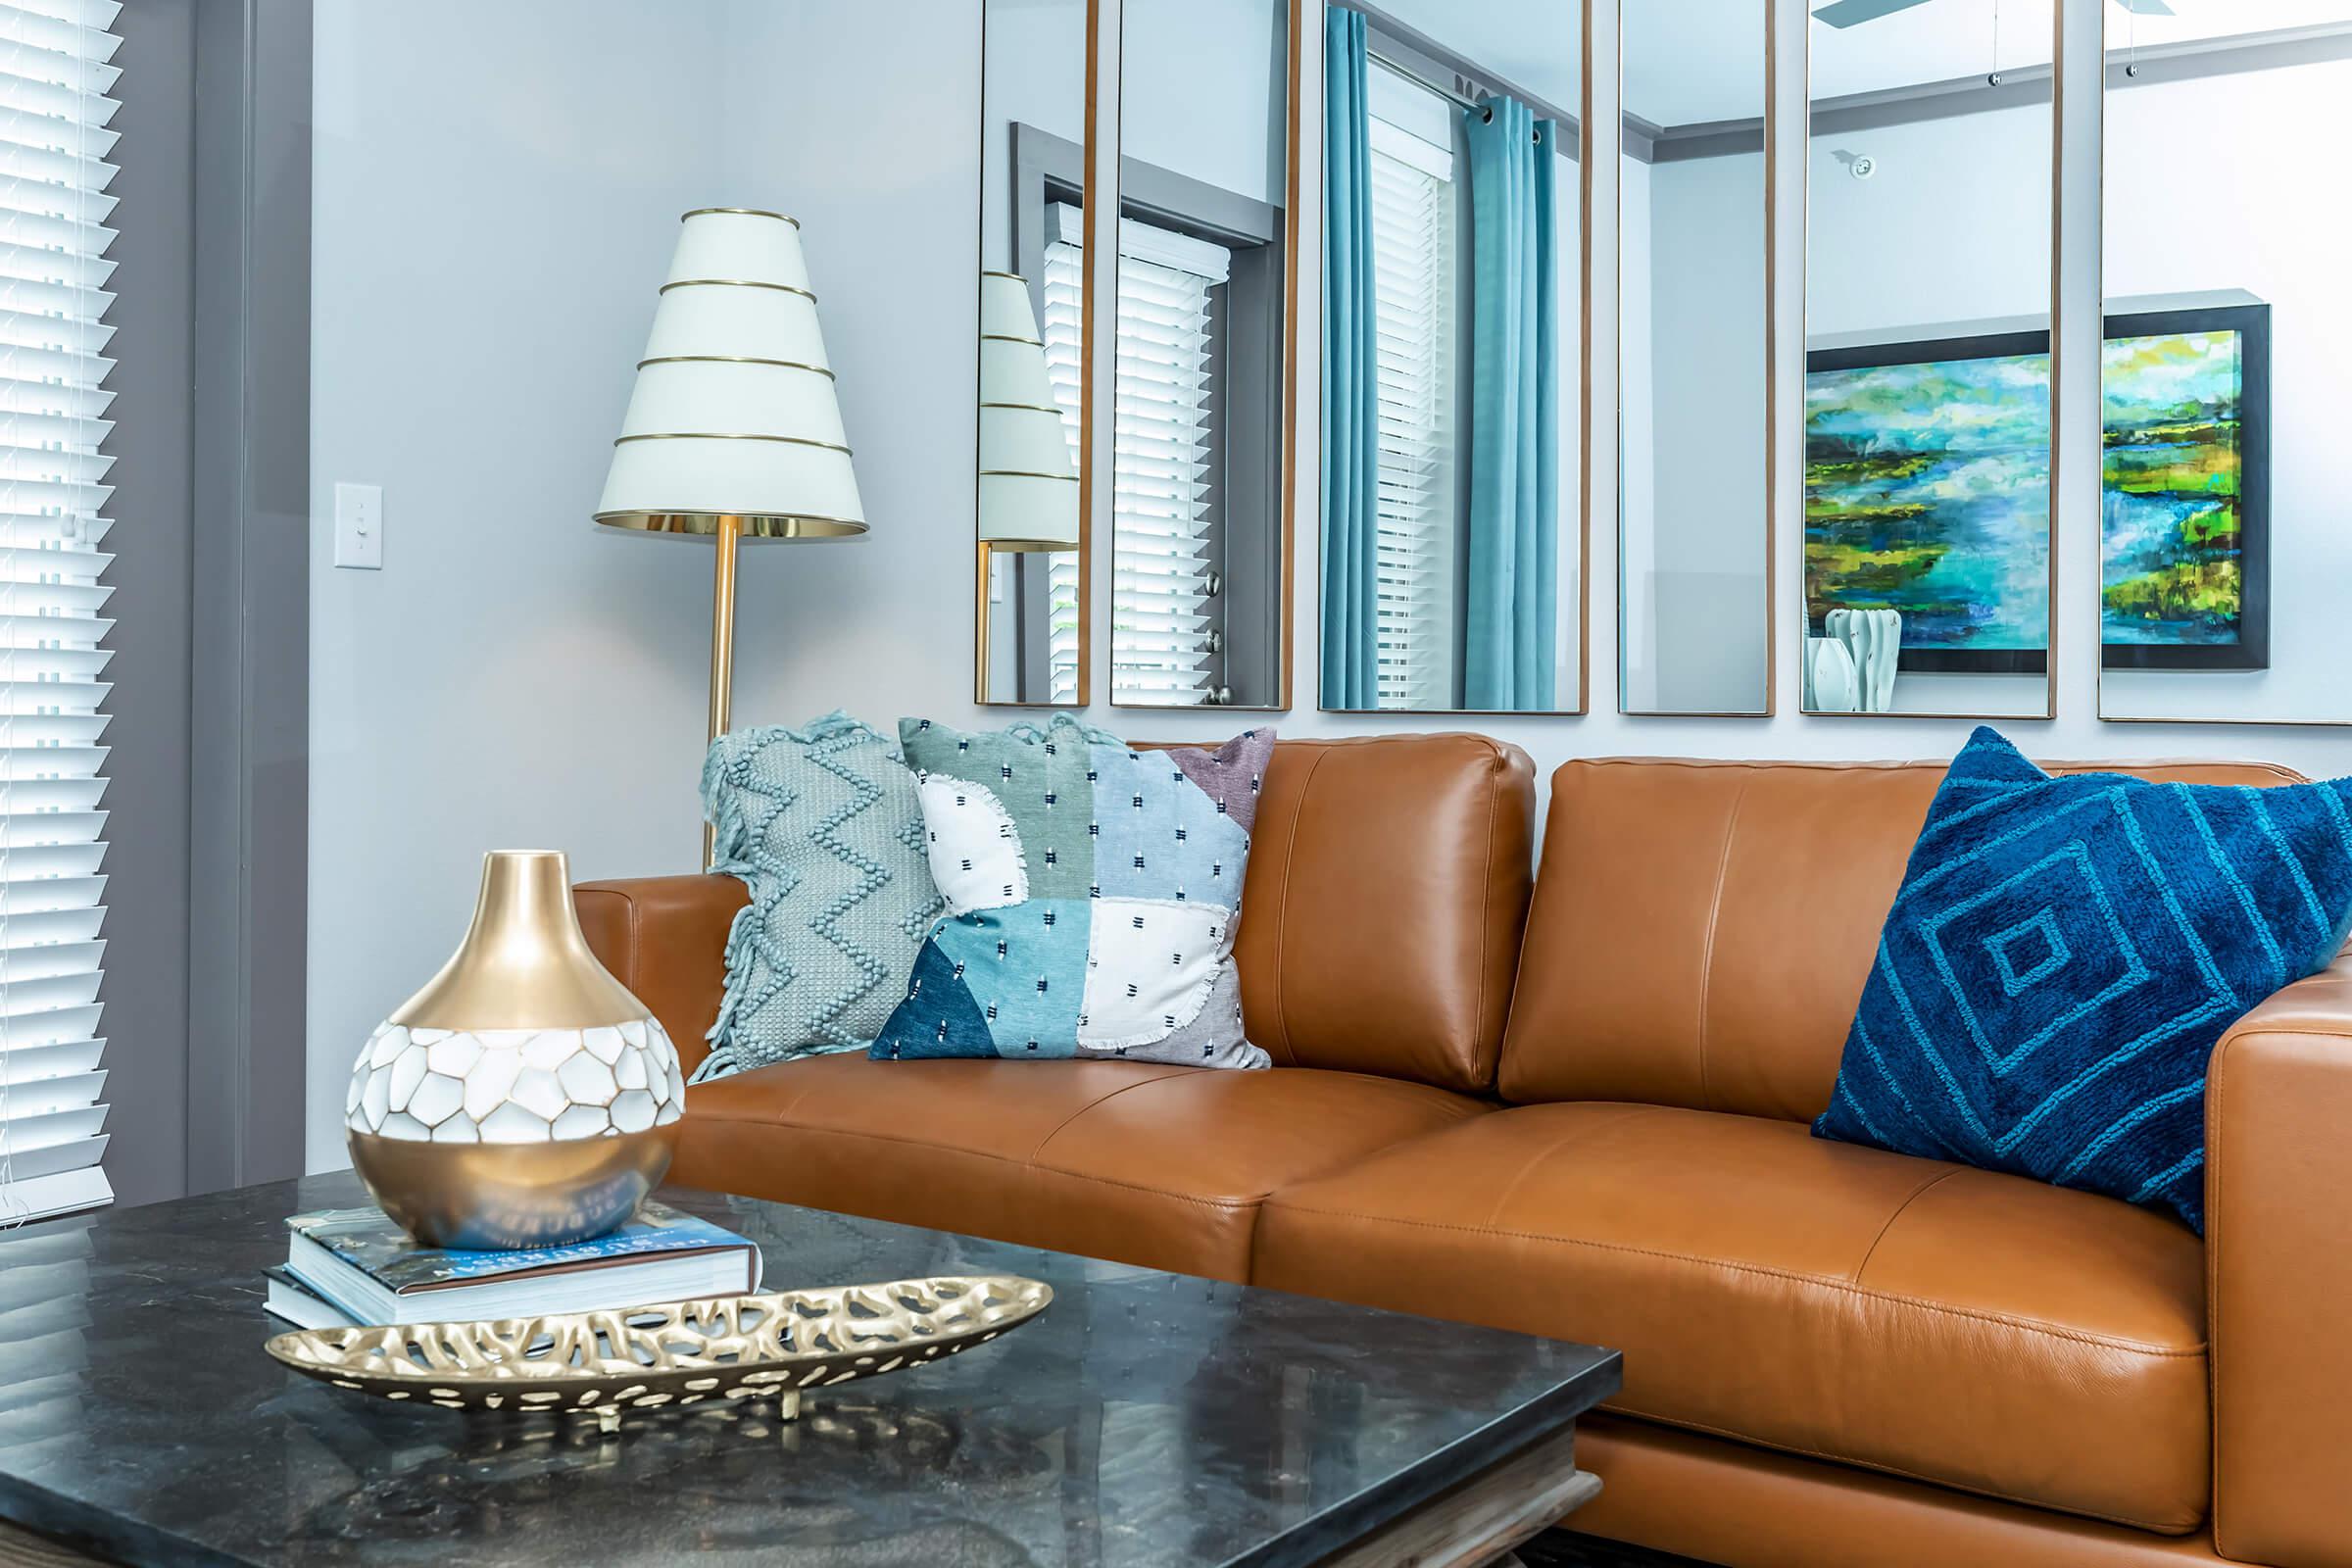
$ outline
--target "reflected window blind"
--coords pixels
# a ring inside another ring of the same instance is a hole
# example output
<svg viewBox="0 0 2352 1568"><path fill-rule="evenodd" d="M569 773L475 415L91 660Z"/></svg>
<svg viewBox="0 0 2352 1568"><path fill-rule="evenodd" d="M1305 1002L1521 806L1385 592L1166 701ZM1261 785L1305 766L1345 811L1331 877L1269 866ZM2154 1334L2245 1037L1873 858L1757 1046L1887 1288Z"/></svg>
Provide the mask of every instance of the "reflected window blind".
<svg viewBox="0 0 2352 1568"><path fill-rule="evenodd" d="M112 1199L99 1163L105 1147L98 995L102 966L105 682L106 520L108 327L112 165L117 0L29 0L0 6L0 1223L90 1206Z"/></svg>
<svg viewBox="0 0 2352 1568"><path fill-rule="evenodd" d="M1043 337L1050 383L1055 404L1060 410L1075 472L1085 474L1082 447L1082 325L1084 263L1078 208L1057 204L1055 237L1045 247ZM1079 645L1078 624L1079 557L1075 551L1047 554L1050 625L1048 702L1070 706L1077 701Z"/></svg>
<svg viewBox="0 0 2352 1568"><path fill-rule="evenodd" d="M1215 591L1211 554L1210 403L1215 369L1210 292L1230 276L1230 253L1223 247L1131 219L1121 219L1118 277L1112 645L1112 700L1169 707L1208 702L1215 620L1209 602Z"/></svg>
<svg viewBox="0 0 2352 1568"><path fill-rule="evenodd" d="M1370 123L1371 232L1375 282L1376 393L1378 419L1376 572L1377 706L1400 710L1453 707L1455 558L1455 475L1453 462L1456 212L1450 149L1377 117Z"/></svg>

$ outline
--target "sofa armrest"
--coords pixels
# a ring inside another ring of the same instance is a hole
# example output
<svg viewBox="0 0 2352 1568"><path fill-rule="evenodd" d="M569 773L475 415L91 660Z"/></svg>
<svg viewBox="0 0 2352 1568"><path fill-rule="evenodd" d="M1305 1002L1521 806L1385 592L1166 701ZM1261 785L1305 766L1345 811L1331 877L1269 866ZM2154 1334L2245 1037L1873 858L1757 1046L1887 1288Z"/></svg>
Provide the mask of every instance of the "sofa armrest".
<svg viewBox="0 0 2352 1568"><path fill-rule="evenodd" d="M689 1073L709 1054L707 1035L715 1020L725 982L724 955L735 914L749 902L747 886L734 876L709 873L582 883L573 889L575 906L592 952L616 978L652 1009L670 1036Z"/></svg>
<svg viewBox="0 0 2352 1568"><path fill-rule="evenodd" d="M2332 966L2269 998L2229 1029L2210 1059L2207 1103L2207 1256L2214 1408L2216 1546L2226 1558L2291 1568L2352 1568L2352 957L2340 956Z"/></svg>

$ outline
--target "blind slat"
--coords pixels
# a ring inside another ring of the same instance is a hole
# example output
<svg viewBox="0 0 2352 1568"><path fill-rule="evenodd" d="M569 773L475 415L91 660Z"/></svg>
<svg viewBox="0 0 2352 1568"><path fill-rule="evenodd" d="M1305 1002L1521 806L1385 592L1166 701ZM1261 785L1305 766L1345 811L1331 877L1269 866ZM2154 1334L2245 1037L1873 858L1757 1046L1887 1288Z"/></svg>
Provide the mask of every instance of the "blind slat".
<svg viewBox="0 0 2352 1568"><path fill-rule="evenodd" d="M1448 156L1427 148L1399 157L1402 139L1376 136L1371 156L1377 466L1375 561L1376 705L1385 709L1424 709L1451 707L1455 508L1453 460L1455 200Z"/></svg>
<svg viewBox="0 0 2352 1568"><path fill-rule="evenodd" d="M117 100L118 0L23 0L0 4L0 1223L107 1202L100 994L104 965L105 746L111 554L101 551L109 488L111 293Z"/></svg>

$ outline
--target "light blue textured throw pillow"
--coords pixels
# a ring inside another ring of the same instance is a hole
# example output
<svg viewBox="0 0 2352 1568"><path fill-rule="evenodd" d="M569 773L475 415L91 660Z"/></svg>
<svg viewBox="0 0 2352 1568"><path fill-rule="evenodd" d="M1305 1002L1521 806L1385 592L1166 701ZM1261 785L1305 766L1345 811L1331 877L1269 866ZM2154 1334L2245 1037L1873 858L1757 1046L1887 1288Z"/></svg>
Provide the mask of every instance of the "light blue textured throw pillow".
<svg viewBox="0 0 2352 1568"><path fill-rule="evenodd" d="M893 741L839 711L798 729L767 727L726 734L710 749L701 784L705 810L716 830L716 871L738 876L750 888L750 904L737 915L726 947L726 990L710 1038L712 1051L693 1076L697 1082L798 1056L862 1048L877 1035L896 1004L941 902L927 863L915 781Z"/></svg>
<svg viewBox="0 0 2352 1568"><path fill-rule="evenodd" d="M1989 727L1976 730L1934 799L1886 922L1819 1136L2018 1174L2169 1209L2201 1234L2204 1192L2204 1093L2208 1056L2227 1027L2270 994L2315 972L2335 957L2352 914L2352 779L2267 788L2163 783L2106 772L2048 776Z"/></svg>

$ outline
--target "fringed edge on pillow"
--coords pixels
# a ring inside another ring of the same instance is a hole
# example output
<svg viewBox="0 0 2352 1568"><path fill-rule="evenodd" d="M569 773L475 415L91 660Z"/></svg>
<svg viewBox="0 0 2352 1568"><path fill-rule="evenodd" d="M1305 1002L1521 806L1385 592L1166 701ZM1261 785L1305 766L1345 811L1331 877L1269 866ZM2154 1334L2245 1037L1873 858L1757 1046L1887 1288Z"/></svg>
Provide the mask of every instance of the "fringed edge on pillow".
<svg viewBox="0 0 2352 1568"><path fill-rule="evenodd" d="M722 959L726 977L717 1015L705 1037L711 1049L688 1079L689 1084L704 1083L739 1070L745 1065L735 1057L734 1026L747 995L735 982L738 966L749 958L743 950L750 946L752 925L759 912L756 904L746 904L732 918Z"/></svg>

